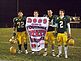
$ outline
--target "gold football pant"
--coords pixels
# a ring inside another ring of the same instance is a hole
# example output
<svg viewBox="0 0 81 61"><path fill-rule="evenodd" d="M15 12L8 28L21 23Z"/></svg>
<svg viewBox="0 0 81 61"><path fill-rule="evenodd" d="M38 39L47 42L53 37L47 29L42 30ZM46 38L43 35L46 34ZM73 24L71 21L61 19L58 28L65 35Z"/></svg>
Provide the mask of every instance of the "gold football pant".
<svg viewBox="0 0 81 61"><path fill-rule="evenodd" d="M55 44L55 39L56 39L53 33L54 32L46 32L45 38L45 42L46 44L50 43L51 44Z"/></svg>
<svg viewBox="0 0 81 61"><path fill-rule="evenodd" d="M48 48L48 44L50 44L53 51L54 49L55 41L56 37L54 36L53 32L46 32L45 39L45 48Z"/></svg>
<svg viewBox="0 0 81 61"><path fill-rule="evenodd" d="M25 31L21 32L17 32L17 39L19 44L27 43L27 35Z"/></svg>
<svg viewBox="0 0 81 61"><path fill-rule="evenodd" d="M67 45L67 33L65 32L63 33L58 33L57 37L58 45L63 45L61 44Z"/></svg>

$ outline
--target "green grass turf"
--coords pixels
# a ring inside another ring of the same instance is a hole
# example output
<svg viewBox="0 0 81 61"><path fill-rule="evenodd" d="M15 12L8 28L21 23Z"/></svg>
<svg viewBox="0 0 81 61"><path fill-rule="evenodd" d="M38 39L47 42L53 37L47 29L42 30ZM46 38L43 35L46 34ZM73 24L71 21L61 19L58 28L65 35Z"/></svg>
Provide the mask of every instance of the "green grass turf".
<svg viewBox="0 0 81 61"><path fill-rule="evenodd" d="M64 54L63 52L63 56L59 58L55 57L52 57L50 53L51 52L50 49L51 51L50 47L49 45L48 52L48 56L44 57L42 56L43 52L43 50L41 51L41 55L39 56L35 54L36 55L32 55L30 54L26 55L22 53L22 54L11 55L9 51L10 46L11 46L9 42L7 41L11 38L12 34L12 29L10 28L0 28L0 61L81 61L81 29L75 28L72 29L72 36L75 40L75 45L73 47L69 47L68 50L68 54L69 58L67 59L64 58ZM58 53L57 49L57 45L55 45L55 53L57 54ZM31 51L29 45L28 43L28 51Z"/></svg>

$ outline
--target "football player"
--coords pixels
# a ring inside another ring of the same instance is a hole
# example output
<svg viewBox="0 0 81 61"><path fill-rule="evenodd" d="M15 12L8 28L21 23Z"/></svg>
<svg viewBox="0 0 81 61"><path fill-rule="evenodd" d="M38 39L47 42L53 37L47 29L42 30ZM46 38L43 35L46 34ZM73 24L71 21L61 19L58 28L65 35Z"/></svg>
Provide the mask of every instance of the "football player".
<svg viewBox="0 0 81 61"><path fill-rule="evenodd" d="M47 54L48 43L49 44L51 44L51 48L52 48L51 52L52 56L55 56L54 50L55 40L56 39L54 34L55 30L55 27L53 25L55 21L55 17L57 17L53 15L53 11L51 10L47 10L47 15L45 15L49 18L49 22L48 31L46 32L45 41L45 47L43 56L46 56Z"/></svg>
<svg viewBox="0 0 81 61"><path fill-rule="evenodd" d="M17 35L16 36L18 41L18 46L19 50L18 52L20 55L21 51L22 53L21 48L23 44L25 49L25 54L28 54L27 47L27 35L25 26L26 22L26 18L27 17L23 16L23 12L21 11L20 11L16 14L18 14L18 17L15 17L13 20L13 24L14 22L13 27L14 31L13 32L13 36Z"/></svg>
<svg viewBox="0 0 81 61"><path fill-rule="evenodd" d="M56 20L57 27L57 31L58 35L57 34L58 47L59 52L57 56L58 57L60 57L62 53L62 45L63 43L64 47L65 58L68 58L67 51L68 49L67 44L67 40L68 36L71 37L71 33L70 24L70 17L69 16L65 16L65 12L62 8L60 11L59 9L59 15ZM68 28L68 33L67 31Z"/></svg>

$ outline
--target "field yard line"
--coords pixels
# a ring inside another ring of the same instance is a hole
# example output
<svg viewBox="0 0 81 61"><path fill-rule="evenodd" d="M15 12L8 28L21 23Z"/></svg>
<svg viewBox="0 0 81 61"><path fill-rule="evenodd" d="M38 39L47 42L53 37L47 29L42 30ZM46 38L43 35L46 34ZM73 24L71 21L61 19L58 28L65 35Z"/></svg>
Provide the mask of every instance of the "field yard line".
<svg viewBox="0 0 81 61"><path fill-rule="evenodd" d="M9 42L0 42L1 43L11 43ZM28 44L30 44L29 42Z"/></svg>
<svg viewBox="0 0 81 61"><path fill-rule="evenodd" d="M81 47L74 46L70 46L68 47L73 48L80 49ZM1 43L11 43L9 42L0 42ZM58 46L56 45L55 45L56 47ZM30 44L29 42L28 44Z"/></svg>
<svg viewBox="0 0 81 61"><path fill-rule="evenodd" d="M80 38L76 39L78 38L74 38L74 40L81 40Z"/></svg>
<svg viewBox="0 0 81 61"><path fill-rule="evenodd" d="M8 42L0 42L1 43L10 43Z"/></svg>
<svg viewBox="0 0 81 61"><path fill-rule="evenodd" d="M71 46L68 47L73 48L80 49L81 47Z"/></svg>
<svg viewBox="0 0 81 61"><path fill-rule="evenodd" d="M0 60L1 61L13 61L11 60Z"/></svg>
<svg viewBox="0 0 81 61"><path fill-rule="evenodd" d="M81 47L75 46L69 46L67 47L73 48L77 48L77 49L81 48ZM55 47L58 47L56 44ZM51 45L50 44L50 46L51 46ZM63 47L64 47L64 46L63 45Z"/></svg>

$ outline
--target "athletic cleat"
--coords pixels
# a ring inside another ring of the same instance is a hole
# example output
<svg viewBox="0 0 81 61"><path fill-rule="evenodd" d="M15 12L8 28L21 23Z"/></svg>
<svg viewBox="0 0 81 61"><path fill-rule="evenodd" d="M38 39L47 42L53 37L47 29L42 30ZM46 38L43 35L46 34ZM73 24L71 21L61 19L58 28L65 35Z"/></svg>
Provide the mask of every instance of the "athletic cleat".
<svg viewBox="0 0 81 61"><path fill-rule="evenodd" d="M47 56L47 52L44 52L43 56Z"/></svg>
<svg viewBox="0 0 81 61"><path fill-rule="evenodd" d="M21 54L23 52L20 50L19 49L18 54Z"/></svg>
<svg viewBox="0 0 81 61"><path fill-rule="evenodd" d="M52 51L52 56L56 57L55 56L55 53L53 52Z"/></svg>
<svg viewBox="0 0 81 61"><path fill-rule="evenodd" d="M25 50L25 54L28 54L28 52L29 51Z"/></svg>
<svg viewBox="0 0 81 61"><path fill-rule="evenodd" d="M36 52L32 51L32 55L33 54Z"/></svg>
<svg viewBox="0 0 81 61"><path fill-rule="evenodd" d="M66 54L65 56L66 60L68 57Z"/></svg>
<svg viewBox="0 0 81 61"><path fill-rule="evenodd" d="M58 58L62 56L60 53L60 55L58 54L57 56Z"/></svg>

